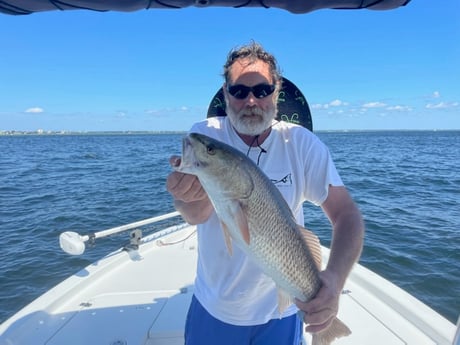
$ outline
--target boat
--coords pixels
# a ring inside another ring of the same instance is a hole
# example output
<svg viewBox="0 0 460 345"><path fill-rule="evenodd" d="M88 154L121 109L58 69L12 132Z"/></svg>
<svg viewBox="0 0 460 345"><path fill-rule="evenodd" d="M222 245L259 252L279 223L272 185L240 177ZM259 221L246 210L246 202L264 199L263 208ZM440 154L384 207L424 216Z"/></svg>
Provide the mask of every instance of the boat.
<svg viewBox="0 0 460 345"><path fill-rule="evenodd" d="M79 10L90 10L102 12L109 11L120 11L129 12L150 9L179 9L192 6L200 8L213 7L232 7L237 8L246 7L277 8L286 10L292 13L306 13L321 9L357 9L388 10L397 8L408 4L411 0L307 0L303 1L281 0L261 0L257 1L245 0L241 1L237 0L152 0L136 0L132 1L118 0L100 0L96 1L84 0L68 0L64 1L56 0L5 0L0 2L0 12L13 15L25 15L37 12L50 11Z"/></svg>
<svg viewBox="0 0 460 345"><path fill-rule="evenodd" d="M59 345L96 344L119 345L170 345L183 344L185 318L194 289L194 281L197 258L197 246L196 227L183 222L177 211L85 236L72 232L63 232L60 237L61 247L70 254L78 255L84 252L86 242L94 241L111 234L129 230L129 244L87 266L45 293L0 325L0 345L7 345ZM415 345L434 344L445 345L460 344L455 325L408 293L360 264L356 264L347 281L340 300L339 318L347 324L353 333L349 336L336 340L333 345L380 345L403 344ZM142 238L140 229L149 224L164 224L156 231ZM303 333L303 344L310 344L311 336L307 333ZM322 247L323 262L327 262L329 250Z"/></svg>
<svg viewBox="0 0 460 345"><path fill-rule="evenodd" d="M196 227L183 222L177 211L84 236L74 232L63 232L60 237L61 248L72 255L83 254L87 244L106 236L129 230L129 244L97 260L49 290L13 315L0 325L0 345L62 345L97 344L120 345L172 345L184 343L184 329L187 310L194 291L194 283L197 260L197 244ZM336 340L333 345L387 345L398 344L421 345L427 344L460 345L460 323L455 325L412 295L360 264L356 264L348 278L341 297L338 317L348 325L352 332L349 336ZM9 0L0 2L0 13L21 15L44 11L82 9L100 11L131 11L153 8L172 8L218 6L236 7L251 6L282 8L294 13L304 13L324 8L385 10L407 5L410 0L354 0L266 1L239 3L233 0L197 0L193 1L171 0L167 2L153 1L97 1L73 0L64 2L43 0ZM299 103L292 107L287 101L288 109L282 109L278 119L298 123L312 130L312 122L306 99L285 79L283 90ZM212 100L207 116L224 116L225 112L221 89ZM141 228L151 224L157 224L158 230L144 237ZM311 334L303 333L303 344L311 344ZM323 263L327 262L329 250L322 246Z"/></svg>

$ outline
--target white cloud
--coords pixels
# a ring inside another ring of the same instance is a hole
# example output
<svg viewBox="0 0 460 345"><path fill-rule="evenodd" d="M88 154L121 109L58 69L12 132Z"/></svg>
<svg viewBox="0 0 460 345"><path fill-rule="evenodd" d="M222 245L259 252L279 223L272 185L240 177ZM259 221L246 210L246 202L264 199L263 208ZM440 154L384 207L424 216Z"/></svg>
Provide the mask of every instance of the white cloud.
<svg viewBox="0 0 460 345"><path fill-rule="evenodd" d="M349 103L337 99L328 103L322 104L318 103L311 105L311 108L314 109L328 109L332 107L347 106Z"/></svg>
<svg viewBox="0 0 460 345"><path fill-rule="evenodd" d="M345 104L340 100L337 99L332 101L328 104L331 106L340 106Z"/></svg>
<svg viewBox="0 0 460 345"><path fill-rule="evenodd" d="M165 116L179 112L189 112L193 110L193 109L187 106L180 106L176 107L169 107L158 109L151 109L145 110L145 113L151 115L160 115Z"/></svg>
<svg viewBox="0 0 460 345"><path fill-rule="evenodd" d="M460 104L457 102L440 102L435 104L431 103L428 103L425 107L425 108L430 109L447 109L456 107Z"/></svg>
<svg viewBox="0 0 460 345"><path fill-rule="evenodd" d="M438 91L434 91L432 95L433 98L440 98L440 92Z"/></svg>
<svg viewBox="0 0 460 345"><path fill-rule="evenodd" d="M395 111L412 111L412 108L409 106L401 105L397 105L395 106L390 106L386 108L386 110Z"/></svg>
<svg viewBox="0 0 460 345"><path fill-rule="evenodd" d="M378 108L385 107L386 105L385 103L379 102L368 102L370 103L366 103L361 106L364 108Z"/></svg>
<svg viewBox="0 0 460 345"><path fill-rule="evenodd" d="M39 107L33 107L32 108L28 108L28 109L24 111L27 113L43 113L44 111L45 110Z"/></svg>

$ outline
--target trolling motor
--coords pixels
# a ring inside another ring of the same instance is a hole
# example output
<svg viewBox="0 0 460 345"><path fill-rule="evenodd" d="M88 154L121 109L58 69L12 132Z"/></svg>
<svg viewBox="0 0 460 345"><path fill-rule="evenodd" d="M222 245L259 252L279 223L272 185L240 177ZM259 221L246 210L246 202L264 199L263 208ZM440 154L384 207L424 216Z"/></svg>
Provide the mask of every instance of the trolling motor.
<svg viewBox="0 0 460 345"><path fill-rule="evenodd" d="M128 230L135 229L130 235L130 242L126 249L137 249L140 243L142 236L142 231L135 228L174 217L179 215L178 211L167 214L120 226L87 235L81 235L76 232L71 231L67 231L60 234L59 239L60 246L63 251L71 255L80 255L84 253L86 247L85 242L94 243L97 238L101 238Z"/></svg>

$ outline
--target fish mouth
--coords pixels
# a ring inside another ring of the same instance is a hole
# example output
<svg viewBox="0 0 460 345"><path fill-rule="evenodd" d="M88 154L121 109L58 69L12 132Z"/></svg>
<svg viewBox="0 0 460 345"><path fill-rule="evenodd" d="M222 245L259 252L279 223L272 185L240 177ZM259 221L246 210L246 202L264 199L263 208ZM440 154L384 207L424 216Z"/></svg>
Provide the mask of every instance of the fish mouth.
<svg viewBox="0 0 460 345"><path fill-rule="evenodd" d="M174 170L180 172L188 172L191 168L193 166L193 162L196 160L193 148L193 144L191 139L189 135L185 137L184 137L182 141L182 155L181 160L175 163L177 164L173 166Z"/></svg>

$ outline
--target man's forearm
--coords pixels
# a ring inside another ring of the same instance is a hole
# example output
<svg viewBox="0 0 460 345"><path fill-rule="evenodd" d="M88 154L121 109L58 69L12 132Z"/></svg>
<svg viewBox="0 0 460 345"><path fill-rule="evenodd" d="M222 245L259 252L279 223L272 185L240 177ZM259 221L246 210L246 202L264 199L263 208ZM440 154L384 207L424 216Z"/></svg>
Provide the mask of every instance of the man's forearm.
<svg viewBox="0 0 460 345"><path fill-rule="evenodd" d="M361 214L355 205L352 209L340 216L333 225L333 234L330 255L326 269L335 274L338 280L339 288L342 289L345 283L345 281L353 266L358 260L362 252L364 232L364 223Z"/></svg>

